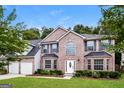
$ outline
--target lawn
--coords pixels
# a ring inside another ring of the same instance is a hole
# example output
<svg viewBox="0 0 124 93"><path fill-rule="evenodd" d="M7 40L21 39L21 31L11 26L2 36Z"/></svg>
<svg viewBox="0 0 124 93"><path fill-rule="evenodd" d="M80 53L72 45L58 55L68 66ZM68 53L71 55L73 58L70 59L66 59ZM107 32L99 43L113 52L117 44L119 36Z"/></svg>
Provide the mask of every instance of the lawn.
<svg viewBox="0 0 124 93"><path fill-rule="evenodd" d="M124 88L124 76L123 74L122 78L118 79L119 80L114 80L100 79L84 78L73 78L69 80L57 79L50 79L38 78L22 77L10 79L2 80L0 80L0 84L12 84L13 87L18 88Z"/></svg>

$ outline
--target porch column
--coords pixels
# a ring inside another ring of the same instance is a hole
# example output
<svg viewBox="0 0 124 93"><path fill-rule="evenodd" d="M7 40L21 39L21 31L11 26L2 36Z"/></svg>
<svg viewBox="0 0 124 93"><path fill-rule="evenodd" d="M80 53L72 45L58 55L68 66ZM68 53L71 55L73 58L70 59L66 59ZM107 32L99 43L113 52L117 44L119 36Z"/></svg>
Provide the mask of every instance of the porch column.
<svg viewBox="0 0 124 93"><path fill-rule="evenodd" d="M91 70L94 70L94 59L91 59Z"/></svg>
<svg viewBox="0 0 124 93"><path fill-rule="evenodd" d="M55 69L54 68L54 59L51 59L51 70Z"/></svg>
<svg viewBox="0 0 124 93"><path fill-rule="evenodd" d="M107 71L107 60L105 59L103 59L103 70L106 71Z"/></svg>

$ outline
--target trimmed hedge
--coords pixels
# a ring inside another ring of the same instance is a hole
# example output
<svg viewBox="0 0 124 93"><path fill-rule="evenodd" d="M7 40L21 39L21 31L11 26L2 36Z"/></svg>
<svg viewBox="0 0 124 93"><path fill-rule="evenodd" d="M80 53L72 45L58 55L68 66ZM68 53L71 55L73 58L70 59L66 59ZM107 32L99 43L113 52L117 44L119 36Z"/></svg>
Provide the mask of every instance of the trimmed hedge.
<svg viewBox="0 0 124 93"><path fill-rule="evenodd" d="M0 69L0 75L7 74L7 70L5 69Z"/></svg>
<svg viewBox="0 0 124 93"><path fill-rule="evenodd" d="M63 75L63 72L60 70L47 70L37 69L39 70L35 71L35 74L48 75Z"/></svg>
<svg viewBox="0 0 124 93"><path fill-rule="evenodd" d="M74 76L75 77L87 77L100 78L110 78L117 79L121 77L121 73L116 71L114 72L115 71L108 72L110 71L94 71L82 70L84 71L80 70L77 70Z"/></svg>

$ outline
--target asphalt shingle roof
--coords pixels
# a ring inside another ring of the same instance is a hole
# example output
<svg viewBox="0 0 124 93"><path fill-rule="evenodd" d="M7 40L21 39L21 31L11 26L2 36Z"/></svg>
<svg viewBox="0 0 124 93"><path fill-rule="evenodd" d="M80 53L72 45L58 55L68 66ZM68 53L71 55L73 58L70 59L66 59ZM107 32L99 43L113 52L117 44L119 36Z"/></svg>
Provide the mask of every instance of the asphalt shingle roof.
<svg viewBox="0 0 124 93"><path fill-rule="evenodd" d="M59 57L55 54L44 54L43 57Z"/></svg>
<svg viewBox="0 0 124 93"><path fill-rule="evenodd" d="M86 57L90 56L91 57L95 57L93 56L97 57L95 56L100 57L111 57L111 55L106 52L103 51L99 52L91 52L84 56Z"/></svg>
<svg viewBox="0 0 124 93"><path fill-rule="evenodd" d="M27 56L35 56L37 52L38 52L40 48L35 46L36 47L33 47L29 53L28 52Z"/></svg>
<svg viewBox="0 0 124 93"><path fill-rule="evenodd" d="M107 35L103 35L93 34L83 34L81 35L87 38L85 39L99 39Z"/></svg>

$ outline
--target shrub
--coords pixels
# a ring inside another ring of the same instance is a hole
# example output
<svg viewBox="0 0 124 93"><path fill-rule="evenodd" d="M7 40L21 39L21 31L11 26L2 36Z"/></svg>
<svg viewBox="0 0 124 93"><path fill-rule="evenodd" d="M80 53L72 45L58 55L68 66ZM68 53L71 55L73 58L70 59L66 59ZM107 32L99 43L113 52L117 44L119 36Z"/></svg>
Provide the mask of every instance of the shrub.
<svg viewBox="0 0 124 93"><path fill-rule="evenodd" d="M76 77L91 77L92 75L92 71L85 70L81 71L83 70L77 70L75 74Z"/></svg>
<svg viewBox="0 0 124 93"><path fill-rule="evenodd" d="M99 71L100 77L101 78L109 78L109 73L111 72L105 71Z"/></svg>
<svg viewBox="0 0 124 93"><path fill-rule="evenodd" d="M87 77L100 78L112 78L117 79L121 77L121 73L120 73L116 71L115 72L113 71L110 72L106 71L95 71L81 70L77 70L75 74L75 77Z"/></svg>
<svg viewBox="0 0 124 93"><path fill-rule="evenodd" d="M63 72L60 70L50 70L50 75L63 75Z"/></svg>
<svg viewBox="0 0 124 93"><path fill-rule="evenodd" d="M49 70L41 70L40 73L42 75L50 75L50 74Z"/></svg>
<svg viewBox="0 0 124 93"><path fill-rule="evenodd" d="M63 75L63 72L60 70L47 70L37 69L39 70L35 71L35 74L48 75Z"/></svg>
<svg viewBox="0 0 124 93"><path fill-rule="evenodd" d="M95 78L100 78L100 73L97 71L93 71L92 73L92 77Z"/></svg>
<svg viewBox="0 0 124 93"><path fill-rule="evenodd" d="M121 77L121 73L116 71L115 72L112 71L109 73L109 77L112 78L117 79Z"/></svg>
<svg viewBox="0 0 124 93"><path fill-rule="evenodd" d="M5 69L0 69L0 75L7 74L7 70Z"/></svg>

